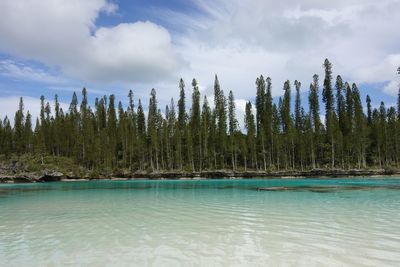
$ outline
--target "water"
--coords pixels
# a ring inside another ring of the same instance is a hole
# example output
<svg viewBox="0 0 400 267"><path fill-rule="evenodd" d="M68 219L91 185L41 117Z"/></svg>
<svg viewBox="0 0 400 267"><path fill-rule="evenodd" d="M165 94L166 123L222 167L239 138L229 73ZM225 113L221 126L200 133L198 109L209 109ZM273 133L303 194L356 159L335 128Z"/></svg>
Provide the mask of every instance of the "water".
<svg viewBox="0 0 400 267"><path fill-rule="evenodd" d="M0 185L0 266L6 266L400 266L400 179L348 179L320 180L308 179L304 180L216 180L194 181L111 181ZM276 191L262 191L256 189L275 187Z"/></svg>

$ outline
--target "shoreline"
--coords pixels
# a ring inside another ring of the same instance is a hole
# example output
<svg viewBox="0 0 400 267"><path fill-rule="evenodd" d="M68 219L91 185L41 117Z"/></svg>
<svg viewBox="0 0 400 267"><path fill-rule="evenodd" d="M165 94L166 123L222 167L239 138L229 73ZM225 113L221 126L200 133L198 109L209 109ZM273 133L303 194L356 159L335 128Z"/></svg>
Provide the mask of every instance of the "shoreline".
<svg viewBox="0 0 400 267"><path fill-rule="evenodd" d="M11 175L0 175L0 183L26 183L49 182L67 182L90 181L110 180L113 181L140 180L202 180L225 179L297 179L318 178L322 179L351 177L352 178L361 177L376 178L400 176L400 169L349 169L351 170L336 169L332 170L328 169L313 169L315 170L299 171L295 170L279 171L239 171L223 170L195 172L166 171L154 172L138 172L127 174L113 174L109 176L100 176L95 178L85 177L72 177L56 171L52 172L45 171L41 176L36 173L23 173Z"/></svg>

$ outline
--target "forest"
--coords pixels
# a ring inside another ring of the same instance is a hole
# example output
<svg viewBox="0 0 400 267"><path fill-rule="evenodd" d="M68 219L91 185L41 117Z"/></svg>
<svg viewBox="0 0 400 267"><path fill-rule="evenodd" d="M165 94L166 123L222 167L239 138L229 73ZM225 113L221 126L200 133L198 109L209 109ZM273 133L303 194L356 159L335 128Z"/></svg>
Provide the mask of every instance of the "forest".
<svg viewBox="0 0 400 267"><path fill-rule="evenodd" d="M75 92L68 110L62 110L56 94L52 106L42 95L39 118L33 118L29 112L25 112L22 97L12 125L8 117L0 120L0 154L2 159L30 155L43 165L48 156L66 158L85 169L100 172L119 170L156 172L167 171L185 171L196 172L208 170L231 170L235 171L258 170L262 171L279 170L309 170L318 168L335 169L400 167L400 87L396 107L388 107L382 102L374 109L369 95L362 99L357 85L342 80L341 76L332 77L332 65L327 58L323 63L324 77L321 83L318 75L314 75L309 86L307 107L302 103L300 95L301 83L296 80L293 84L286 80L283 86L284 95L273 100L271 78L260 75L255 82L255 101L246 103L243 129L239 127L233 91L224 92L217 77L215 75L213 104L201 96L196 79L191 82L191 108L186 105L186 87L182 78L179 83L180 94L176 105L174 99L163 110L158 105L155 88L151 90L147 113L140 98L135 102L133 92L129 91L127 108L112 95L95 99L93 109L88 103L87 89L83 88L80 104ZM324 115L320 110L324 104Z"/></svg>

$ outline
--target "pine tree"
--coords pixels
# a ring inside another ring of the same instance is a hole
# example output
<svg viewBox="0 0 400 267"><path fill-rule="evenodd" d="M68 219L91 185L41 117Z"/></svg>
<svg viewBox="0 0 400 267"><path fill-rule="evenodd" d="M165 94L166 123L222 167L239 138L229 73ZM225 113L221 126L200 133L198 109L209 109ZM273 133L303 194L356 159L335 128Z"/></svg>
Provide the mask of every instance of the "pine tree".
<svg viewBox="0 0 400 267"><path fill-rule="evenodd" d="M302 124L301 109L301 103L300 94L301 82L300 82L296 80L295 81L294 83L296 91L295 106L295 126L296 130L298 130L300 129Z"/></svg>
<svg viewBox="0 0 400 267"><path fill-rule="evenodd" d="M273 113L272 109L273 109L272 105L273 101L272 96L272 87L271 78L267 76L266 83L265 105L264 110L264 120L265 120L264 124L266 143L267 148L269 156L268 155L269 161L269 167L273 166L272 165L273 144L274 146L273 139L273 128L272 130Z"/></svg>
<svg viewBox="0 0 400 267"><path fill-rule="evenodd" d="M78 101L76 93L74 91L72 98L69 108L69 119L68 123L70 134L69 133L68 148L69 154L70 156L74 156L76 160L78 153L79 155L79 146L78 142L79 134L79 120L78 105ZM47 141L47 139L46 130L45 132L45 137Z"/></svg>
<svg viewBox="0 0 400 267"><path fill-rule="evenodd" d="M399 85L398 93L397 104L397 116L400 121L400 83Z"/></svg>
<svg viewBox="0 0 400 267"><path fill-rule="evenodd" d="M257 136L261 135L264 118L265 114L264 109L265 111L265 101L266 95L265 88L266 86L265 81L263 75L260 76L260 77L256 79L256 116Z"/></svg>
<svg viewBox="0 0 400 267"><path fill-rule="evenodd" d="M4 149L5 143L4 145L5 140L4 139L4 135L3 122L1 118L0 119L0 155L1 155L5 154Z"/></svg>
<svg viewBox="0 0 400 267"><path fill-rule="evenodd" d="M346 81L345 85L346 95L345 101L346 99L346 114L345 121L344 126L345 124L345 129L343 134L345 142L346 160L347 164L350 168L352 160L351 157L352 152L353 148L353 144L352 140L353 136L353 129L354 111L353 98L352 91L350 85Z"/></svg>
<svg viewBox="0 0 400 267"><path fill-rule="evenodd" d="M24 140L26 145L25 148L25 153L33 153L33 137L32 126L31 115L28 110L26 115L24 129Z"/></svg>
<svg viewBox="0 0 400 267"><path fill-rule="evenodd" d="M169 154L170 160L170 168L175 169L173 168L177 168L176 163L181 161L179 160L181 159L177 159L176 154L176 150L177 151L175 139L176 131L175 131L177 123L176 121L176 117L175 106L173 98L171 98L170 105L168 111L168 135L170 146L170 156Z"/></svg>
<svg viewBox="0 0 400 267"><path fill-rule="evenodd" d="M286 153L285 154L287 157L285 162L286 164L286 168L290 167L294 168L294 148L295 150L294 142L293 127L293 123L291 115L291 93L290 82L287 80L284 84L284 94L280 110L280 114L282 119L282 130L284 135L285 143L286 144L285 149Z"/></svg>
<svg viewBox="0 0 400 267"><path fill-rule="evenodd" d="M398 135L397 116L396 108L392 106L388 108L387 113L387 135L388 141L387 139L388 147L387 145L388 153L387 151L388 159L388 164L391 166L398 166L399 162L399 158L398 153L399 147L397 135Z"/></svg>
<svg viewBox="0 0 400 267"><path fill-rule="evenodd" d="M387 152L388 148L387 137L387 111L384 102L381 102L379 109L379 129L378 145L379 165L383 165L387 166L388 160Z"/></svg>
<svg viewBox="0 0 400 267"><path fill-rule="evenodd" d="M230 149L231 153L231 157L232 169L235 170L237 165L236 161L237 157L236 153L237 153L237 140L238 123L236 117L236 108L234 96L232 91L229 92L228 105L229 129Z"/></svg>
<svg viewBox="0 0 400 267"><path fill-rule="evenodd" d="M211 166L210 161L211 161L211 157L210 156L212 152L212 150L210 146L211 142L210 141L210 127L213 127L212 123L211 125L212 120L211 116L212 118L211 110L208 104L208 101L206 96L204 96L201 118L201 126L202 148L202 159L203 159L200 164L202 164L201 169L205 167L208 168L212 167Z"/></svg>
<svg viewBox="0 0 400 267"><path fill-rule="evenodd" d="M150 160L151 167L153 171L156 170L154 169L159 170L158 154L159 153L157 128L158 120L157 106L156 93L154 87L151 91L149 104L148 123L147 122L149 144Z"/></svg>
<svg viewBox="0 0 400 267"><path fill-rule="evenodd" d="M121 101L119 101L118 106L118 114L117 135L117 160L119 164L118 168L123 168L127 167L128 155L129 146L128 139L129 126L128 117L128 113L124 111L123 105Z"/></svg>
<svg viewBox="0 0 400 267"><path fill-rule="evenodd" d="M369 95L366 96L367 110L367 117L368 125L371 126L372 124L372 112L371 99Z"/></svg>
<svg viewBox="0 0 400 267"><path fill-rule="evenodd" d="M56 93L54 100L55 101L54 105L55 109L54 128L54 140L55 154L58 156L60 156L62 152L61 150L62 136L65 131L63 129L63 123L61 119L61 114L60 106L58 98L58 96Z"/></svg>
<svg viewBox="0 0 400 267"><path fill-rule="evenodd" d="M396 147L397 145L396 151L396 155L397 167L399 167L400 165L399 155L400 153L400 116L400 82L398 86L399 87L398 91L397 108L397 114L396 133L395 132L396 139ZM397 72L400 76L400 66L397 70Z"/></svg>
<svg viewBox="0 0 400 267"><path fill-rule="evenodd" d="M157 158L156 159L156 163L158 170L166 168L165 167L164 156L164 152L163 133L163 128L164 120L162 114L161 109L157 109L156 120L157 123L156 126L157 139L156 154Z"/></svg>
<svg viewBox="0 0 400 267"><path fill-rule="evenodd" d="M346 124L345 126L346 120L346 111L345 100L343 95L344 87L343 81L340 75L338 75L336 79L336 85L335 83L336 93L336 110L338 123L338 127L335 127L336 132L337 148L337 156L336 156L341 163L342 168L344 168L344 159L345 161L344 152L344 144L343 133L345 132Z"/></svg>
<svg viewBox="0 0 400 267"><path fill-rule="evenodd" d="M24 112L24 106L22 97L21 96L19 103L19 108L14 117L14 149L17 154L20 155L25 152L24 125L25 121Z"/></svg>
<svg viewBox="0 0 400 267"><path fill-rule="evenodd" d="M280 157L281 157L282 144L280 136L281 132L281 118L279 112L280 108L282 105L282 100L283 99L279 98L279 109L275 103L274 102L272 110L273 114L273 135L274 141L273 141L275 149L274 151L275 161L276 168L279 170L281 166L281 161Z"/></svg>
<svg viewBox="0 0 400 267"><path fill-rule="evenodd" d="M108 166L111 166L111 168L115 168L116 166L116 157L117 135L117 119L115 107L115 97L113 94L109 96L109 100L107 112L107 119L108 117L107 124L108 145L107 158Z"/></svg>
<svg viewBox="0 0 400 267"><path fill-rule="evenodd" d="M312 168L316 168L317 164L317 158L319 158L319 139L321 123L320 120L319 97L318 98L319 82L319 77L315 74L313 77L313 83L310 85L309 102L310 117L312 125L312 133L313 131L311 142L311 148Z"/></svg>
<svg viewBox="0 0 400 267"><path fill-rule="evenodd" d="M191 127L188 125L187 124L185 131L186 137L185 135L186 143L186 155L187 155L185 159L186 159L187 165L190 169L191 171L195 171L194 160L193 161L194 155L193 157L194 152L193 147L193 143Z"/></svg>
<svg viewBox="0 0 400 267"><path fill-rule="evenodd" d="M178 103L178 122L180 129L184 130L186 123L186 117L185 92L185 85L183 79L180 79L179 87L180 91L180 97Z"/></svg>
<svg viewBox="0 0 400 267"><path fill-rule="evenodd" d="M86 89L82 89L82 100L79 105L77 96L74 92L69 109L64 112L56 95L54 99L54 111L42 95L40 99L40 113L32 132L32 117L29 111L25 114L22 97L12 125L7 117L0 121L0 157L5 158L26 153L40 158L43 165L52 157L67 157L88 170L107 174L129 171L187 169L192 171L211 170L232 166L232 170L245 169L300 169L321 167L328 163L332 167L363 168L372 166L389 167L400 166L400 88L396 106L386 107L383 101L378 109L373 109L371 96L366 96L366 113L364 114L359 90L356 84L344 83L340 75L336 77L335 90L333 93L331 63L326 59L322 99L325 105L325 126L321 123L319 101L319 78L314 74L309 93L309 113L302 107L299 81L295 81L294 85L296 90L293 114L292 109L290 84L288 80L283 85L284 93L277 103L273 104L271 78L264 79L262 75L256 79L255 115L250 101L246 103L244 122L246 131L242 133L237 121L234 95L231 90L226 98L216 75L214 85L214 108L210 108L206 96L201 108L199 88L194 78L192 82L191 108L186 111L185 86L183 80L179 82L180 94L177 113L173 99L165 108L165 115L157 107L156 91L151 89L147 120L140 98L136 111L132 91L129 90L127 108L119 101L116 109L114 95L95 98L94 109L90 107Z"/></svg>
<svg viewBox="0 0 400 267"><path fill-rule="evenodd" d="M353 99L354 107L354 125L355 137L354 141L357 149L357 159L358 167L361 168L361 166L365 168L366 166L366 152L365 152L367 140L366 139L366 123L362 105L359 91L357 85L353 83L352 90Z"/></svg>
<svg viewBox="0 0 400 267"><path fill-rule="evenodd" d="M247 148L248 148L250 156L251 166L253 169L256 168L256 127L253 113L252 112L252 105L250 101L246 103L245 113L244 124L247 131L246 144ZM247 156L245 159L245 169L247 169Z"/></svg>
<svg viewBox="0 0 400 267"><path fill-rule="evenodd" d="M134 103L133 94L132 90L129 90L128 96L129 100L129 105L127 113L127 138L127 145L129 161L129 165L132 171L134 167L133 164L138 161L136 155L140 153L137 149L137 141L136 143L137 135L137 117L135 111Z"/></svg>
<svg viewBox="0 0 400 267"><path fill-rule="evenodd" d="M326 58L324 64L325 72L324 87L322 92L323 98L323 102L325 103L325 107L326 117L325 115L327 138L328 142L331 149L331 167L334 168L335 166L335 138L334 134L335 130L334 127L335 119L334 106L334 102L332 84L332 64Z"/></svg>
<svg viewBox="0 0 400 267"><path fill-rule="evenodd" d="M80 134L78 136L80 140L80 146L81 148L78 157L87 163L86 161L88 160L87 156L88 144L91 137L89 132L90 130L89 120L88 105L87 91L85 87L82 90L82 99L80 107L80 121L79 130Z"/></svg>
<svg viewBox="0 0 400 267"><path fill-rule="evenodd" d="M187 141L185 140L186 134L186 120L187 116L186 115L185 94L185 85L183 80L181 78L179 85L180 93L180 97L178 101L178 112L177 131L179 131L179 135L177 135L177 142L179 142L179 144L177 144L177 150L179 162L180 169L182 169L184 165L184 160L185 156L184 153L186 146L185 142Z"/></svg>
<svg viewBox="0 0 400 267"><path fill-rule="evenodd" d="M265 125L266 121L266 90L265 92L266 86L265 81L263 76L261 75L260 77L256 79L256 117L257 137L258 143L261 149L260 153L261 152L263 160L263 166L265 171L267 167L266 156L265 142L266 138L266 130L267 130Z"/></svg>
<svg viewBox="0 0 400 267"><path fill-rule="evenodd" d="M301 82L295 80L294 84L295 86L296 91L295 106L295 132L296 130L295 137L295 143L296 155L294 159L295 160L300 163L300 166L303 166L303 140L302 136L303 128L303 119L304 113L303 115L304 110L302 110L300 94Z"/></svg>
<svg viewBox="0 0 400 267"><path fill-rule="evenodd" d="M108 144L107 140L108 136L107 131L107 111L106 113L107 105L107 100L106 95L100 99L96 98L95 103L95 113L94 115L96 132L95 151L98 156L95 161L98 167L104 167L107 158Z"/></svg>
<svg viewBox="0 0 400 267"><path fill-rule="evenodd" d="M193 79L192 84L193 89L192 98L192 104L190 120L190 127L191 135L193 146L193 152L194 156L193 161L193 166L195 162L196 164L195 169L201 169L202 155L202 149L201 145L202 141L201 128L201 121L200 98L200 93L198 88L196 79Z"/></svg>
<svg viewBox="0 0 400 267"><path fill-rule="evenodd" d="M47 129L47 127L45 117L45 105L44 101L45 99L43 95L40 98L41 103L40 114L40 125L39 123L35 124L37 125L38 135L37 133L38 139L38 147L40 152L39 152L41 156L41 161L43 165L44 161L43 159L46 152Z"/></svg>
<svg viewBox="0 0 400 267"><path fill-rule="evenodd" d="M10 156L13 152L13 129L12 129L10 121L7 116L6 116L3 121L2 138L3 138L2 151L6 158L9 158Z"/></svg>
<svg viewBox="0 0 400 267"><path fill-rule="evenodd" d="M220 86L217 75L216 77L215 75L214 92L215 113L216 127L215 143L216 153L219 158L219 164L221 168L224 168L225 164L226 143L227 127L227 103L224 94L223 90L220 89Z"/></svg>
<svg viewBox="0 0 400 267"><path fill-rule="evenodd" d="M139 167L142 171L145 167L146 149L146 128L144 111L142 105L140 98L138 102L137 117L137 121L138 139L137 144L138 142L138 151L140 151L141 156L139 162Z"/></svg>
<svg viewBox="0 0 400 267"><path fill-rule="evenodd" d="M397 112L398 118L400 121L400 83L399 86L398 94L397 107ZM400 76L400 66L397 70L397 71Z"/></svg>

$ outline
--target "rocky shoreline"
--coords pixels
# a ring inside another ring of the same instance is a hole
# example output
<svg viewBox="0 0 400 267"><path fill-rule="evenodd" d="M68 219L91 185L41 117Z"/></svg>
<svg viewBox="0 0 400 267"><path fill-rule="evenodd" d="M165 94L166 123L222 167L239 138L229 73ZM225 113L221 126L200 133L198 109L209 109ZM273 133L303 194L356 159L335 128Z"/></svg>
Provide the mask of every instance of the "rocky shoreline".
<svg viewBox="0 0 400 267"><path fill-rule="evenodd" d="M268 179L279 178L283 179L298 178L329 178L352 177L369 177L392 176L400 176L400 169L349 169L351 170L336 169L332 170L328 169L313 169L315 170L299 171L294 170L280 171L239 171L223 170L213 171L191 172L168 171L164 172L146 172L124 173L118 173L105 176L100 175L96 178L90 177L76 177L57 171L44 171L40 174L36 173L19 173L11 175L4 175L0 174L0 183L26 183L67 181L80 181L103 180L123 180L146 179L189 179L244 179L261 178Z"/></svg>

